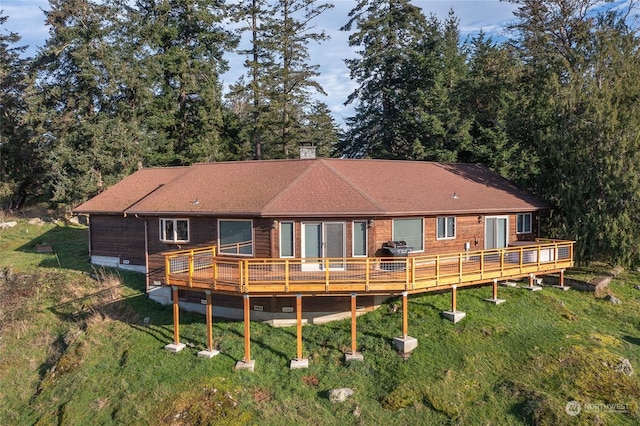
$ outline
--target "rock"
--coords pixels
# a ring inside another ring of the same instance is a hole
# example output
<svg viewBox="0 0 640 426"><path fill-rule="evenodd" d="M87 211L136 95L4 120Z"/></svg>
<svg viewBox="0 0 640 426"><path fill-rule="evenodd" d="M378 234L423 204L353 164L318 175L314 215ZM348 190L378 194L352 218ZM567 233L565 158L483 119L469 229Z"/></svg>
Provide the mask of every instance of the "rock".
<svg viewBox="0 0 640 426"><path fill-rule="evenodd" d="M0 230L2 230L15 227L17 224L17 222L15 221L11 221L9 222L4 222L0 223Z"/></svg>
<svg viewBox="0 0 640 426"><path fill-rule="evenodd" d="M353 413L354 417L359 418L360 418L362 411L361 412L361 407L358 405L357 404L353 411Z"/></svg>
<svg viewBox="0 0 640 426"><path fill-rule="evenodd" d="M633 289L640 290L640 285L638 285L633 287L635 288Z"/></svg>
<svg viewBox="0 0 640 426"><path fill-rule="evenodd" d="M334 389L329 392L329 398L332 403L343 402L347 399L354 394L354 390L349 388L337 388L339 389Z"/></svg>
<svg viewBox="0 0 640 426"><path fill-rule="evenodd" d="M621 304L621 302L618 298L610 294L606 296L605 299L606 300L610 301L612 304L619 305Z"/></svg>
<svg viewBox="0 0 640 426"><path fill-rule="evenodd" d="M623 359L619 364L614 367L614 370L628 376L632 376L634 371L629 359Z"/></svg>
<svg viewBox="0 0 640 426"><path fill-rule="evenodd" d="M46 223L41 218L35 217L37 218L33 218L28 221L28 224L33 225L43 225Z"/></svg>

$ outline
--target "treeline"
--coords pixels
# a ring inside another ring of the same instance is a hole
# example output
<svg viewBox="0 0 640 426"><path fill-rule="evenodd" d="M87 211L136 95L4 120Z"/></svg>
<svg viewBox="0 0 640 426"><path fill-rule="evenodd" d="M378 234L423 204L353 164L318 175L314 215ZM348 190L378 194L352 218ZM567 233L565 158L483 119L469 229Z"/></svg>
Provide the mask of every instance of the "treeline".
<svg viewBox="0 0 640 426"><path fill-rule="evenodd" d="M319 100L324 91L318 81L319 67L310 63L309 45L331 42L327 34L316 29L317 18L333 5L315 0L50 0L50 10L44 14L51 31L45 45L31 58L24 59L19 34L0 33L1 124L0 195L14 209L28 197L45 196L58 205L71 206L91 197L140 167L182 165L195 162L296 157L300 143L315 143L319 155L482 163L556 206L543 234L577 240L576 257L582 261L603 259L628 265L640 261L640 103L640 53L635 0L622 4L589 0L511 1L517 8L506 39L495 40L483 33L463 41L454 11L443 20L428 14L407 0L358 0L343 23L356 58L345 60L357 88L344 99L355 111L343 127L336 124L327 105ZM227 57L234 52L245 56L243 76L224 91L220 77L228 68ZM0 24L11 18L0 12Z"/></svg>

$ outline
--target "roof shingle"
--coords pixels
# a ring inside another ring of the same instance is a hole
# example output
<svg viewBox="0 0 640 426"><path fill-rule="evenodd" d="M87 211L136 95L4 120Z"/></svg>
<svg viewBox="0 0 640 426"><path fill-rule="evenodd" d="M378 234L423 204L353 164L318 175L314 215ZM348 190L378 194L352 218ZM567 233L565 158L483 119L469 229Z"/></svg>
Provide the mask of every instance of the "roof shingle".
<svg viewBox="0 0 640 426"><path fill-rule="evenodd" d="M330 217L335 216L410 215L512 212L546 209L550 206L518 188L484 166L472 164L450 164L410 161L350 159L295 159L233 162L203 163L185 167L140 170L74 210L77 213L115 213L209 215Z"/></svg>

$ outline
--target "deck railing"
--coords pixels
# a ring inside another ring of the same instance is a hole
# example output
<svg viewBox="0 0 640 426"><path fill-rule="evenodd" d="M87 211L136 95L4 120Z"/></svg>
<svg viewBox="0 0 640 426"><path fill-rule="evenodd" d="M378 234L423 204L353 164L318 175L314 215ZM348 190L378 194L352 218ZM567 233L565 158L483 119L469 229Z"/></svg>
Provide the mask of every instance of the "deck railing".
<svg viewBox="0 0 640 426"><path fill-rule="evenodd" d="M392 291L423 291L434 288L487 282L557 271L573 266L573 241L540 239L528 245L487 250L467 251L450 254L387 258L319 258L315 259L243 258L216 255L215 247L170 253L166 253L166 284L183 287L242 293L264 294L307 293L387 292Z"/></svg>

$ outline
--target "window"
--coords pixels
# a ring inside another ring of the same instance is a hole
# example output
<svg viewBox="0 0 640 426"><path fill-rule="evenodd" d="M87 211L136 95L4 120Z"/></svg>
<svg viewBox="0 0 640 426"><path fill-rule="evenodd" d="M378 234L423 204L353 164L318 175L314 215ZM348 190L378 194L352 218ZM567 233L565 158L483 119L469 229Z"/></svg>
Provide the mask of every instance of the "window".
<svg viewBox="0 0 640 426"><path fill-rule="evenodd" d="M353 221L353 257L367 257L367 233L368 221Z"/></svg>
<svg viewBox="0 0 640 426"><path fill-rule="evenodd" d="M395 241L405 241L407 245L413 248L413 251L424 251L423 218L418 218L416 219L393 219L393 234L392 239Z"/></svg>
<svg viewBox="0 0 640 426"><path fill-rule="evenodd" d="M218 252L222 254L230 254L253 255L252 220L219 220L218 225L219 237Z"/></svg>
<svg viewBox="0 0 640 426"><path fill-rule="evenodd" d="M160 219L160 228L159 233L160 237L160 241L170 243L185 243L189 241L189 223L188 219Z"/></svg>
<svg viewBox="0 0 640 426"><path fill-rule="evenodd" d="M532 217L531 213L528 213L524 214L518 214L517 217L517 233L531 233L532 231Z"/></svg>
<svg viewBox="0 0 640 426"><path fill-rule="evenodd" d="M452 216L447 217L437 217L437 239L450 239L455 238L456 219Z"/></svg>
<svg viewBox="0 0 640 426"><path fill-rule="evenodd" d="M294 257L294 222L280 222L280 257Z"/></svg>

